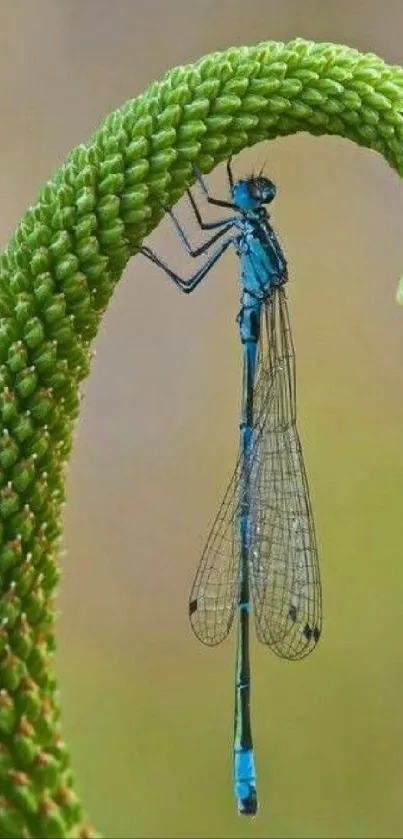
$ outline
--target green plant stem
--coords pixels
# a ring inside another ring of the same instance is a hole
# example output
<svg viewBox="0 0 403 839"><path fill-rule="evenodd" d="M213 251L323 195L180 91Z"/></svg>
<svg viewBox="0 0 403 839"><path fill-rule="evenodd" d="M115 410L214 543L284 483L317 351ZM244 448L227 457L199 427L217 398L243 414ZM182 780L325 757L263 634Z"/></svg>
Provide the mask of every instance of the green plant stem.
<svg viewBox="0 0 403 839"><path fill-rule="evenodd" d="M175 203L193 181L192 160L205 173L233 153L262 140L306 130L315 135L337 134L381 153L400 175L403 171L403 68L386 65L380 58L333 44L315 44L298 39L289 43L268 43L212 54L192 65L177 68L109 116L87 143L76 148L43 189L36 204L27 211L0 259L0 808L0 837L83 837L96 835L85 820L59 724L60 709L54 670L54 591L60 575L57 554L61 530L60 512L64 496L64 467L71 450L73 425L79 410L79 387L90 368L92 342L110 298L127 263L146 235L157 225L167 207Z"/></svg>

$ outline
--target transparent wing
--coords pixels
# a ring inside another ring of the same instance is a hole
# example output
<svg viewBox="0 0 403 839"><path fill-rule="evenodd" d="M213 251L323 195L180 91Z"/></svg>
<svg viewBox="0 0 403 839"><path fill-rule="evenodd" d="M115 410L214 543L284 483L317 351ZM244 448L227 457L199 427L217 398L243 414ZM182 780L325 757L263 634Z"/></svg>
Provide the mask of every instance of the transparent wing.
<svg viewBox="0 0 403 839"><path fill-rule="evenodd" d="M205 546L190 594L189 611L191 625L197 637L206 645L217 645L226 638L231 628L238 599L240 578L240 543L238 522L240 501L240 488L242 484L242 470L247 467L240 452L234 472L215 519ZM258 438L264 425L273 386L264 371L264 365L260 362L254 394L254 402L257 407L255 414L255 432Z"/></svg>
<svg viewBox="0 0 403 839"><path fill-rule="evenodd" d="M206 645L216 645L225 639L229 632L233 621L239 585L239 546L235 524L239 502L239 493L240 475L243 460L239 457L232 477L217 514L205 546L191 591L189 606L189 614L191 625L197 637Z"/></svg>
<svg viewBox="0 0 403 839"><path fill-rule="evenodd" d="M251 478L252 535L249 557L250 581L258 638L280 656L289 659L302 658L310 653L319 639L321 630L321 590L316 539L308 486L296 421L295 382L295 362L286 300L283 288L278 288L266 308L266 333L268 349L262 372L267 380L266 389L272 392L259 434L255 439L255 448Z"/></svg>

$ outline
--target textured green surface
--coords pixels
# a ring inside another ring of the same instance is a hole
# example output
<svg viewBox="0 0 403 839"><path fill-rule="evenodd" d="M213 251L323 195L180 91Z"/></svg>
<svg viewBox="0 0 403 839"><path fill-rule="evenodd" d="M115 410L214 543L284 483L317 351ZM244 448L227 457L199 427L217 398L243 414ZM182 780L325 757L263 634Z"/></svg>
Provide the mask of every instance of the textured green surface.
<svg viewBox="0 0 403 839"><path fill-rule="evenodd" d="M109 116L88 143L75 149L43 190L36 205L28 210L0 260L0 583L0 837L54 837L95 835L84 819L59 724L59 701L52 663L55 648L53 595L59 576L57 555L64 487L64 467L71 450L73 424L79 412L79 385L90 369L91 346L107 304L130 256L163 215L163 207L176 202L193 179L190 160L207 172L227 156L259 141L304 130L314 134L338 134L380 152L401 175L403 171L403 68L387 66L380 58L333 44L314 44L299 40L287 44L269 43L210 55L193 65L172 70L165 78Z"/></svg>

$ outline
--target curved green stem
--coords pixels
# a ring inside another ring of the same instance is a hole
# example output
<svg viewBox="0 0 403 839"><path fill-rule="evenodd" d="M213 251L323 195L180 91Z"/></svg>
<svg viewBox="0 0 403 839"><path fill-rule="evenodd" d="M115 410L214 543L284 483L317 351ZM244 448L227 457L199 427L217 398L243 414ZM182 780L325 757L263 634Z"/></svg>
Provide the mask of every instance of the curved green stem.
<svg viewBox="0 0 403 839"><path fill-rule="evenodd" d="M338 134L381 153L398 174L403 174L403 68L387 66L380 58L341 46L296 40L289 43L267 43L209 55L192 66L176 68L138 97L111 114L87 143L76 148L43 189L36 204L27 211L0 259L0 806L0 837L82 837L95 835L85 821L59 726L59 701L52 663L55 648L53 595L59 576L57 555L64 487L64 467L71 450L73 425L79 410L79 385L90 370L91 344L115 287L129 259L163 215L163 208L174 204L193 180L191 160L205 173L231 154L262 140L305 130L313 134Z"/></svg>

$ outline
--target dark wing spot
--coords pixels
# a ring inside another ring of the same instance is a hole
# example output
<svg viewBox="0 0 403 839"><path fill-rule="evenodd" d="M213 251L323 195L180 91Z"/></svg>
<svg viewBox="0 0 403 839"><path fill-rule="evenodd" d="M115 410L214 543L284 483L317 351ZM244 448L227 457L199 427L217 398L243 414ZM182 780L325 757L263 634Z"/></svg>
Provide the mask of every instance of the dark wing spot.
<svg viewBox="0 0 403 839"><path fill-rule="evenodd" d="M193 599L189 604L189 615L192 615L196 610L197 612L197 599Z"/></svg>
<svg viewBox="0 0 403 839"><path fill-rule="evenodd" d="M319 628L315 626L315 627L313 631L313 636L316 643L318 642L320 637L321 633Z"/></svg>
<svg viewBox="0 0 403 839"><path fill-rule="evenodd" d="M289 616L291 620L295 623L297 619L297 617L298 611L296 606L292 604L291 604L289 608Z"/></svg>
<svg viewBox="0 0 403 839"><path fill-rule="evenodd" d="M320 630L317 626L311 627L307 622L303 629L303 634L308 641L313 640L317 643L320 637Z"/></svg>

